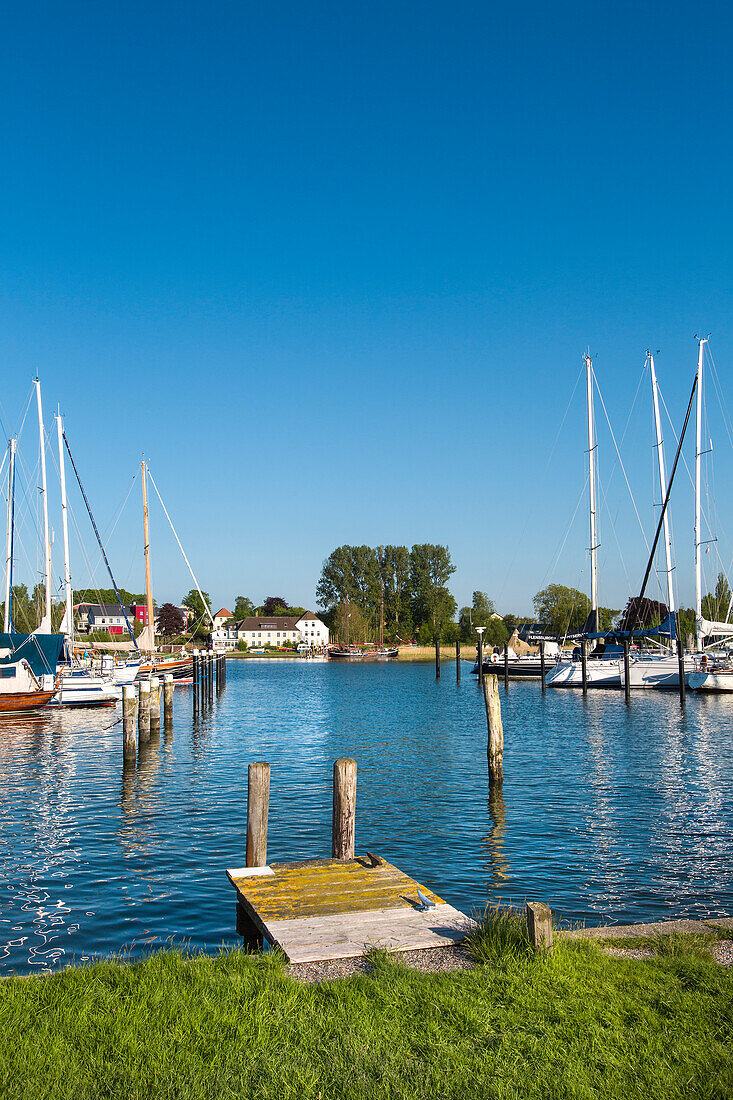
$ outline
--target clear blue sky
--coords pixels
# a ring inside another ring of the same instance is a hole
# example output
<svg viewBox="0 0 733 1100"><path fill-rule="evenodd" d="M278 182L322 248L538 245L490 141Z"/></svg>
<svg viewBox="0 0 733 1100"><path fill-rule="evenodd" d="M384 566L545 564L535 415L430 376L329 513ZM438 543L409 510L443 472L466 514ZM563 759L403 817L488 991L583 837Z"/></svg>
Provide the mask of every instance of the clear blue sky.
<svg viewBox="0 0 733 1100"><path fill-rule="evenodd" d="M311 607L322 560L338 543L447 542L458 568L452 589L461 604L482 587L505 609L527 611L536 588L552 580L588 587L584 506L557 555L583 485L584 394L578 386L549 465L547 461L589 345L611 419L621 435L649 346L659 350L659 379L676 424L681 421L696 359L695 331L706 330L725 386L733 352L731 249L731 15L726 5L399 3L68 4L15 5L5 13L0 71L2 410L5 429L18 423L37 371L49 413L57 401L102 528L109 527L144 450L202 584L219 604L274 592ZM601 602L617 606L640 579L646 552L616 472L603 518ZM644 386L623 449L648 533L653 526L649 405ZM157 599L179 599L191 583L159 509L153 512L153 577ZM143 576L137 484L109 546L120 583L140 588ZM683 484L674 514L680 595L692 599L691 499ZM731 444L721 423L715 438L718 485L729 486ZM599 436L602 488L612 469L612 445L602 423ZM29 421L22 440L31 473L38 454ZM732 517L727 490L718 501L720 536ZM90 578L75 541L74 581ZM78 494L73 504L81 530L87 531Z"/></svg>

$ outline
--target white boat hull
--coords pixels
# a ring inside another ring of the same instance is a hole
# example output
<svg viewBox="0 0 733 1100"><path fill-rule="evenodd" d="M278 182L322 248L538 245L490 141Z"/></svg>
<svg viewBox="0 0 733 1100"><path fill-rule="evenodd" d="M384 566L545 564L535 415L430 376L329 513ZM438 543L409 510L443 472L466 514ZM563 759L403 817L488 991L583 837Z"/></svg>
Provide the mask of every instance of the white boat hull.
<svg viewBox="0 0 733 1100"><path fill-rule="evenodd" d="M694 691L712 693L733 693L733 669L690 672L687 677L687 682L690 689Z"/></svg>
<svg viewBox="0 0 733 1100"><path fill-rule="evenodd" d="M82 670L70 672L61 675L59 690L51 705L56 706L114 706L119 698L119 690L113 679L100 676Z"/></svg>
<svg viewBox="0 0 733 1100"><path fill-rule="evenodd" d="M618 688L622 685L617 658L588 658L586 665L587 669L587 683L588 687ZM546 678L546 686L556 688L562 687L582 688L582 665L580 661L564 661L556 665L548 674Z"/></svg>
<svg viewBox="0 0 733 1100"><path fill-rule="evenodd" d="M677 654L660 657L631 657L629 665L629 684L632 689L650 688L665 689L679 688L679 666ZM694 659L691 655L684 658L685 676L694 671ZM622 658L618 663L621 685L625 684L624 662Z"/></svg>

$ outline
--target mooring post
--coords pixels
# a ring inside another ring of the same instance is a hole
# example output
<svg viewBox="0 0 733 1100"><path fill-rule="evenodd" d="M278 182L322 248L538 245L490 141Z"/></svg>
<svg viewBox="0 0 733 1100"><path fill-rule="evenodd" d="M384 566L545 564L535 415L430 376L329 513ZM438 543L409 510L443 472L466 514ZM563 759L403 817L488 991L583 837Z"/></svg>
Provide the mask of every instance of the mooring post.
<svg viewBox="0 0 733 1100"><path fill-rule="evenodd" d="M215 653L214 658L215 674L217 695L219 693L221 685L220 680L220 666L219 657L217 653Z"/></svg>
<svg viewBox="0 0 733 1100"><path fill-rule="evenodd" d="M125 684L123 688L123 759L134 759L136 754L135 718L136 704L136 692L133 684Z"/></svg>
<svg viewBox="0 0 733 1100"><path fill-rule="evenodd" d="M156 676L152 676L150 680L150 719L151 729L159 729L160 725L161 711L160 686L160 679Z"/></svg>
<svg viewBox="0 0 733 1100"><path fill-rule="evenodd" d="M146 679L139 682L138 730L139 732L139 740L141 743L149 740L150 732L150 681Z"/></svg>
<svg viewBox="0 0 733 1100"><path fill-rule="evenodd" d="M529 902L526 906L526 919L529 938L532 946L538 952L543 951L552 952L553 948L552 916L550 908L545 903Z"/></svg>
<svg viewBox="0 0 733 1100"><path fill-rule="evenodd" d="M680 627L679 610L676 614L677 655L678 655L679 688L680 702L681 706L685 706L686 685L685 678L685 672L684 649Z"/></svg>
<svg viewBox="0 0 733 1100"><path fill-rule="evenodd" d="M247 832L246 853L246 867L267 866L267 839L270 781L270 764L262 762L250 763L248 769Z"/></svg>
<svg viewBox="0 0 733 1100"><path fill-rule="evenodd" d="M440 678L440 643L438 637L435 640L435 669L436 679Z"/></svg>
<svg viewBox="0 0 733 1100"><path fill-rule="evenodd" d="M504 684L505 688L508 688L509 677L508 664L508 642L505 642L504 647Z"/></svg>
<svg viewBox="0 0 733 1100"><path fill-rule="evenodd" d="M625 701L628 705L630 702L630 673L629 650L629 640L624 638L623 647L624 675L624 689Z"/></svg>
<svg viewBox="0 0 733 1100"><path fill-rule="evenodd" d="M477 659L478 675L478 680L479 686L483 684L484 677L483 666L483 649L482 640L483 628L477 628L478 638L478 655Z"/></svg>
<svg viewBox="0 0 733 1100"><path fill-rule="evenodd" d="M545 656L545 646L544 641L540 641L539 647L540 649L541 684L542 693L546 693L546 679Z"/></svg>
<svg viewBox="0 0 733 1100"><path fill-rule="evenodd" d="M341 860L348 860L354 858L355 844L355 822L357 767L356 761L346 758L340 758L334 763L333 776L332 857Z"/></svg>
<svg viewBox="0 0 733 1100"><path fill-rule="evenodd" d="M461 679L461 659L460 642L460 638L456 642L456 675L457 683L460 683Z"/></svg>
<svg viewBox="0 0 733 1100"><path fill-rule="evenodd" d="M172 674L169 673L164 676L164 720L166 724L172 723L173 711L174 683Z"/></svg>
<svg viewBox="0 0 733 1100"><path fill-rule="evenodd" d="M585 640L581 640L581 661L582 683L582 691L584 695L587 694L587 656Z"/></svg>
<svg viewBox="0 0 733 1100"><path fill-rule="evenodd" d="M503 782L503 729L500 699L498 691L498 676L494 673L488 673L484 676L483 689L488 729L487 751L489 775L490 782Z"/></svg>
<svg viewBox="0 0 733 1100"><path fill-rule="evenodd" d="M213 651L209 651L208 656L208 689L209 703L213 704L214 691L213 678L213 668L214 660Z"/></svg>

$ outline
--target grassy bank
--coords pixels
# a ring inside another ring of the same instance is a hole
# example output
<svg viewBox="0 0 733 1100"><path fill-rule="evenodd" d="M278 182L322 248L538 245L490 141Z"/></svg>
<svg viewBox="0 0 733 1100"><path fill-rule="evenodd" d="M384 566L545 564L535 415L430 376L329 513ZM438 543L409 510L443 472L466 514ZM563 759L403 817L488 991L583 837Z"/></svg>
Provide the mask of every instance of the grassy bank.
<svg viewBox="0 0 733 1100"><path fill-rule="evenodd" d="M374 952L369 972L336 982L308 985L293 980L278 957L229 953L213 959L162 953L139 965L99 964L45 978L12 979L0 984L0 1095L10 1098L225 1098L408 1098L412 1100L477 1097L680 1098L733 1096L730 1034L733 1017L733 975L697 949L647 961L608 958L594 942L562 940L551 957L533 957L515 939L499 934L476 945L476 969L429 975L403 967L397 958Z"/></svg>
<svg viewBox="0 0 733 1100"><path fill-rule="evenodd" d="M435 661L435 646L430 646L417 646L411 647L407 646L399 648L399 661ZM466 644L461 646L461 659L466 661L470 660L472 664L476 661L476 644ZM449 646L440 646L441 661L455 661L455 645Z"/></svg>

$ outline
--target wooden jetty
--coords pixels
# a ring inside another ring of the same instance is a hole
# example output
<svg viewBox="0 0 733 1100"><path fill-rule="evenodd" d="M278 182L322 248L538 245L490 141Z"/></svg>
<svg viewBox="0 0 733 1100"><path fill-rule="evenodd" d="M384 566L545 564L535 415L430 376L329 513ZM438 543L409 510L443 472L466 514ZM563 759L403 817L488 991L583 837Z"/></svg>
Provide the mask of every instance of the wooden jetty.
<svg viewBox="0 0 733 1100"><path fill-rule="evenodd" d="M292 964L360 956L373 947L402 951L449 946L463 940L472 922L434 892L377 855L369 853L363 858L354 857L356 762L349 760L338 760L334 766L332 858L266 864L266 852L269 799L269 765L260 763L250 765L248 791L247 867L228 869L227 874L237 893L237 931L251 943L277 945Z"/></svg>

